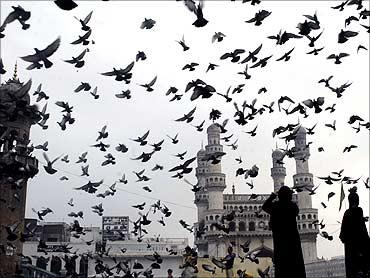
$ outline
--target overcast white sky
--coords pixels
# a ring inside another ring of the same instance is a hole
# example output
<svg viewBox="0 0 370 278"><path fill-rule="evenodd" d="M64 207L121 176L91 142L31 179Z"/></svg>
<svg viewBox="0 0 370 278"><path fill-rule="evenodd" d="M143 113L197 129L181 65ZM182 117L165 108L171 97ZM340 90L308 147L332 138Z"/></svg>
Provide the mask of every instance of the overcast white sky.
<svg viewBox="0 0 370 278"><path fill-rule="evenodd" d="M72 196L75 202L74 211L83 210L85 214L83 225L101 225L101 218L91 212L91 206L102 202L106 215L128 215L135 220L138 212L130 206L141 202L154 203L149 198L162 199L174 213L167 221L166 230L156 222L150 226L151 235L158 234L165 237L194 237L178 225L179 218L191 223L196 222L196 212L190 187L182 181L171 178L168 169L178 164L178 159L171 155L188 150L187 158L193 157L206 137L205 132L199 134L192 125L173 121L196 106L194 125L206 120L206 127L210 124L208 114L213 107L222 111L222 120L229 118L228 130L238 139L239 148L235 150L225 147L227 154L223 160L223 169L227 176L227 187L224 193L230 193L232 184L236 185L236 192L252 193L242 178L235 178L235 171L239 166L234 159L241 155L245 169L255 164L261 169L255 183L254 193L269 193L274 189L270 175L272 147L285 147L284 141L272 137L272 130L278 126L299 121L305 126L310 127L317 123L316 134L308 137L311 144L310 171L315 176L324 176L344 168L344 175L366 179L369 175L369 132L364 128L357 134L347 123L350 116L356 114L369 121L369 51L356 52L359 43L369 48L369 38L364 28L354 21L347 29L359 32L358 36L341 45L337 43L337 35L344 26L344 19L359 12L353 7L347 7L343 13L329 8L338 1L266 1L255 7L240 2L220 1L205 2L204 17L210 21L203 29L192 26L195 17L181 2L163 1L79 2L79 6L71 12L63 11L51 2L21 2L22 7L31 11L30 30L23 31L17 22L8 25L1 43L1 56L8 72L2 78L2 82L12 76L14 63L18 60L18 75L22 82L32 78L32 93L39 83L50 97L48 107L50 113L49 128L43 131L39 126L32 127L31 138L35 145L49 140L49 158L68 153L73 163L79 154L88 151L91 181L103 180L109 186L125 172L129 181L127 185L117 184L119 189L114 197L103 199L72 189L88 182L80 176L80 164L57 162L58 173L52 176L45 173L40 162L40 172L28 185L27 217L36 217L31 208L51 207L55 212L46 216L46 221L73 221L67 215L71 210L67 203ZM246 83L243 93L233 96L233 100L240 104L246 99L249 103L257 97L257 107L275 101L284 94L298 102L310 98L325 97L324 107L337 103L335 114L325 112L315 115L311 110L306 120L296 114L287 117L284 112L266 113L242 128L233 121L234 109L232 103L226 104L222 97L215 95L209 99L201 99L191 102L189 92L178 102L169 102L165 93L171 85L183 92L187 82L200 78L216 88L218 92L225 93L228 87ZM315 206L319 208L319 218L325 221L329 233L334 232L334 240L330 242L318 236L318 255L328 257L343 254L343 248L337 236L344 210L338 212L340 184L328 185L316 178L314 184L321 185L313 199ZM305 21L304 14L313 15L316 11L324 32L316 47L325 47L319 56L305 55L310 50L307 39L291 40L280 47L266 37L277 34L280 30L297 33L297 23ZM259 58L274 55L265 68L250 69L251 79L245 80L238 74L245 66L218 59L222 54L240 48L252 51L263 42ZM34 46L41 49L54 40L61 35L61 46L51 58L54 64L50 69L26 71L28 64L18 57L33 53ZM88 46L90 50L85 57L86 64L81 70L61 61L78 55L85 47L69 44L84 33L75 17L84 18L93 9L91 23L93 44ZM146 52L148 59L134 64L132 82L128 85L99 74L115 68L122 68L132 62L138 50ZM153 143L165 139L162 151L145 164L129 159L151 149L129 140L145 133L150 128L149 142ZM105 124L110 135L104 142L111 145L109 151L116 157L117 165L100 167L105 154L89 146L95 143L97 133ZM62 132L56 122L62 118L60 108L53 104L57 101L68 101L74 108L75 123ZM353 83L338 100L333 92L316 82L333 74L332 85L338 86L346 82ZM145 168L152 180L148 185L153 189L152 193L144 192L132 173ZM243 22L263 8L273 12L259 27ZM98 87L99 99L95 101L90 94L72 92L82 81ZM369 193L363 184L358 184L365 215L369 212ZM329 54L341 52L349 53L340 66L326 59ZM286 184L291 186L295 167L294 160L287 160ZM155 76L159 76L153 92L147 92L136 83L148 83ZM154 19L157 23L150 31L138 28L145 17ZM16 2L3 2L1 4L1 23ZM118 99L113 95L127 89L132 91L132 100ZM223 32L226 36L223 42L211 44L213 32ZM194 72L182 71L182 67L191 61L201 64ZM274 61L295 46L290 62ZM125 154L118 153L112 148L119 143L127 144L129 151ZM184 35L190 50L185 53L176 42ZM180 142L172 146L165 134L175 135L178 131ZM242 132L253 129L258 122L257 137L252 137ZM165 165L163 172L150 172L155 163ZM352 152L343 154L342 149L351 144L359 145ZM215 71L205 72L209 62L220 65ZM323 125L337 121L336 133ZM264 86L269 90L266 94L257 95L258 89ZM327 203L327 194L332 190L337 194ZM42 152L37 150L33 153L43 162ZM70 181L58 181L62 175L68 176ZM185 178L195 182L194 172ZM321 200L329 205L325 210L320 206ZM317 152L319 146L324 147L325 152ZM368 24L368 20L362 20L362 24Z"/></svg>

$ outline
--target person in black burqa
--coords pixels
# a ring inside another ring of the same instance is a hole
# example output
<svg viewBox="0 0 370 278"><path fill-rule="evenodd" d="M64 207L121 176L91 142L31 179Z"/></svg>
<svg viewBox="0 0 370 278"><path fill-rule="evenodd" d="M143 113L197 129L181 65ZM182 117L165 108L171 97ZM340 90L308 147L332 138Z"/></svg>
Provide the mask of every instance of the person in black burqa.
<svg viewBox="0 0 370 278"><path fill-rule="evenodd" d="M339 237L344 244L345 250L345 256L346 278L357 278L370 277L370 239L365 224L365 220L363 216L363 212L361 207L359 207L359 197L357 193L357 188L354 187L349 190L350 194L348 195L349 207L344 214L342 222L340 235Z"/></svg>
<svg viewBox="0 0 370 278"><path fill-rule="evenodd" d="M300 237L298 232L296 218L299 212L297 204L292 201L292 196L293 192L288 186L282 186L278 192L278 201L274 201L277 197L276 193L272 193L262 206L262 209L270 215L270 225L272 230L274 251L274 256L273 260L275 269L275 278L281 278L293 277L296 278L305 278L306 276L303 256L301 246Z"/></svg>

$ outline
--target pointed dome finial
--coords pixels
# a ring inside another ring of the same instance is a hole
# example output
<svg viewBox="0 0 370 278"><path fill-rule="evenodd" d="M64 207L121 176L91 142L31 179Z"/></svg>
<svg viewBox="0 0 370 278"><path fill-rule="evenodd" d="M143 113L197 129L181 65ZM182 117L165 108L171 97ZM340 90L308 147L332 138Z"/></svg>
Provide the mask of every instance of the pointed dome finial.
<svg viewBox="0 0 370 278"><path fill-rule="evenodd" d="M235 185L233 183L232 188L232 193L234 196L235 192Z"/></svg>
<svg viewBox="0 0 370 278"><path fill-rule="evenodd" d="M201 146L202 151L204 149L203 145L203 141L202 139Z"/></svg>
<svg viewBox="0 0 370 278"><path fill-rule="evenodd" d="M17 63L16 61L14 69L13 80L18 80L17 69Z"/></svg>

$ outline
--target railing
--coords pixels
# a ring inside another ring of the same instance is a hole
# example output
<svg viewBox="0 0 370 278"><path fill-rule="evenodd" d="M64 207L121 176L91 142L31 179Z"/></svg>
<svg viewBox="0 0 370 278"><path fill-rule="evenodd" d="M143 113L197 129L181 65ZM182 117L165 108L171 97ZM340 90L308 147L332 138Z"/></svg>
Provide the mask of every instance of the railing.
<svg viewBox="0 0 370 278"><path fill-rule="evenodd" d="M23 264L22 267L23 273L23 277L26 278L58 278L65 277L65 275L59 274L61 275L55 274L53 273L37 267L33 265L27 264Z"/></svg>

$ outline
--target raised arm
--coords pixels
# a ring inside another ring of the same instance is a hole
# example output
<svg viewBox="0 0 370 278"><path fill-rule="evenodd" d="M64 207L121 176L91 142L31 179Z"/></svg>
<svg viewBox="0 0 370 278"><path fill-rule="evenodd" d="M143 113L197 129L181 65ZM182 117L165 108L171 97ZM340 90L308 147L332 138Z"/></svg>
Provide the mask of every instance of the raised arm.
<svg viewBox="0 0 370 278"><path fill-rule="evenodd" d="M277 195L276 195L273 191L270 196L268 198L264 203L262 207L263 210L269 214L271 214L273 210L273 202L276 198Z"/></svg>

